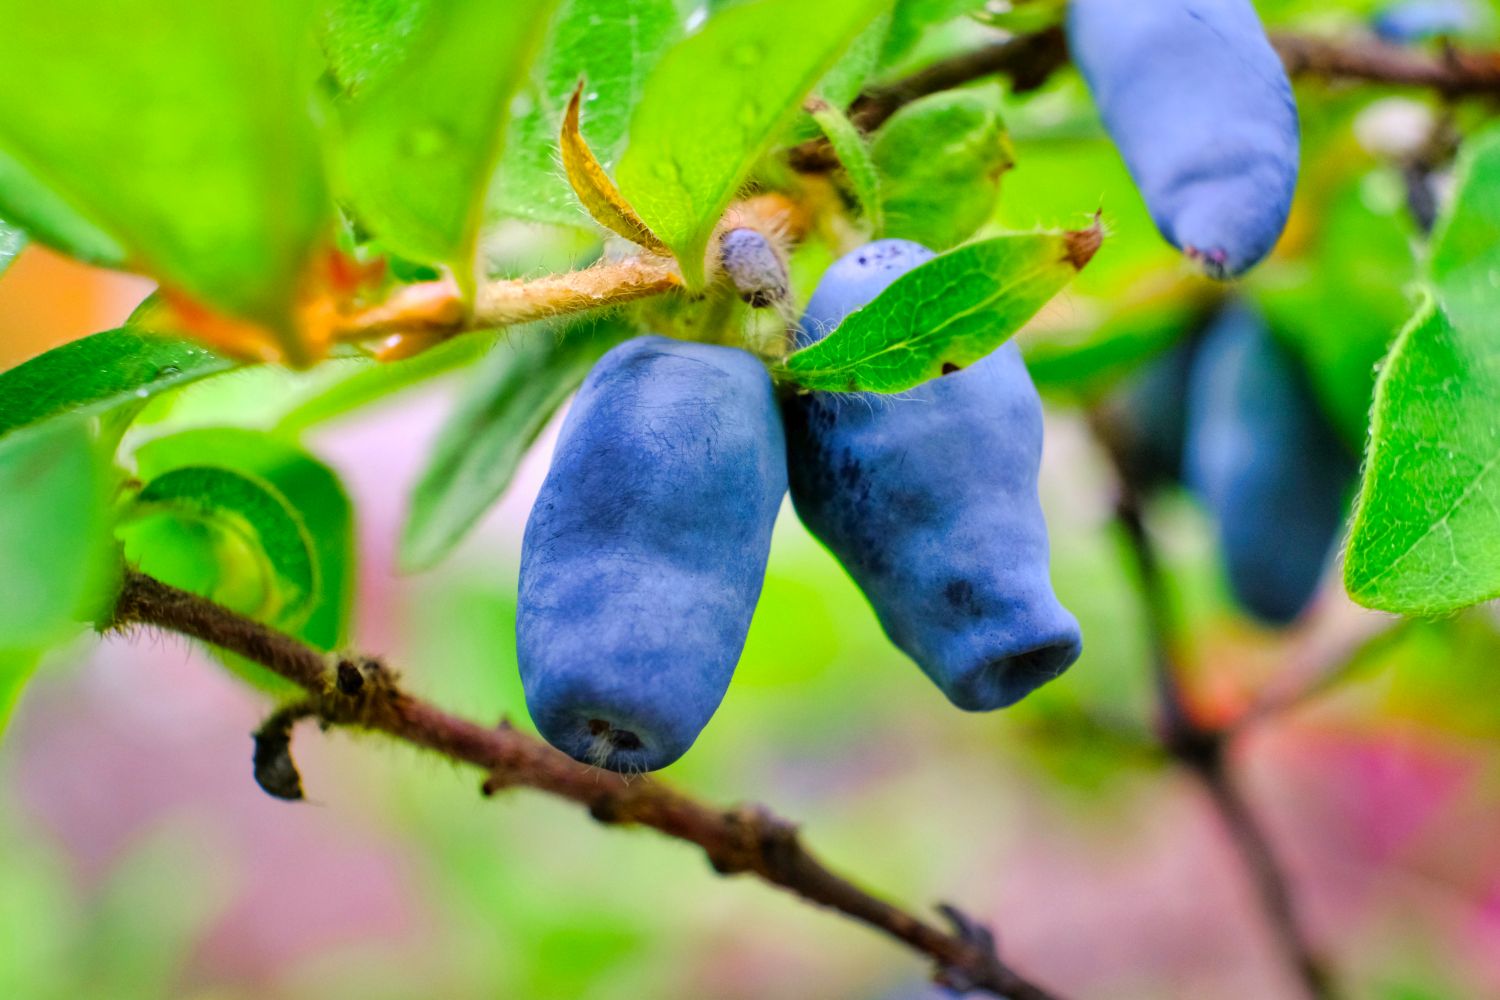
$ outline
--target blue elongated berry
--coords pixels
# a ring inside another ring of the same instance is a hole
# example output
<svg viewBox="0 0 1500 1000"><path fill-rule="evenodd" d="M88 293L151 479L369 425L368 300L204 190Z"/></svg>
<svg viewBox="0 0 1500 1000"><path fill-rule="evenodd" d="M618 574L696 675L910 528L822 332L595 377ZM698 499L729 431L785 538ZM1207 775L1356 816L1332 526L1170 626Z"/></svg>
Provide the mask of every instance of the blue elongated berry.
<svg viewBox="0 0 1500 1000"><path fill-rule="evenodd" d="M1319 409L1295 362L1274 339L1259 313L1247 304L1233 303L1225 308L1206 331L1195 356L1188 396L1184 473L1187 486L1198 495L1216 523L1231 592L1246 610L1268 623L1283 624L1295 618L1310 601L1341 532L1345 503L1358 468Z"/></svg>
<svg viewBox="0 0 1500 1000"><path fill-rule="evenodd" d="M1372 26L1376 34L1383 40L1397 44L1405 44L1442 36L1465 34L1481 27L1485 20L1483 12L1474 0L1399 0L1382 8L1372 19Z"/></svg>
<svg viewBox="0 0 1500 1000"><path fill-rule="evenodd" d="M628 341L607 352L586 379L562 427L550 470L528 521L523 541L517 626L518 660L528 708L543 737L572 757L614 770L636 773L664 767L686 752L720 703L739 657L763 581L773 525L786 485L783 430L769 376L759 360L737 349L645 336Z"/></svg>
<svg viewBox="0 0 1500 1000"><path fill-rule="evenodd" d="M1262 259L1272 248L1287 222L1298 171L1299 127L1290 84L1249 0L1070 0L1067 29L1072 53L1092 92L1103 119L1162 234L1216 277L1236 276Z"/></svg>
<svg viewBox="0 0 1500 1000"><path fill-rule="evenodd" d="M1042 442L1042 405L1016 348L1009 343L967 369L942 376L898 397L817 393L788 398L785 405L791 497L804 523L839 559L866 594L888 636L919 665L955 705L970 711L989 710L1012 704L1074 663L1082 649L1078 623L1054 597L1049 577L1047 532L1036 490ZM895 278L933 255L925 247L902 240L880 240L842 258L827 270L801 320L804 336L816 340L878 295Z"/></svg>
<svg viewBox="0 0 1500 1000"><path fill-rule="evenodd" d="M1133 487L1148 491L1180 481L1182 468L1186 401L1194 344L1181 342L1144 365L1106 398L1100 410L1106 434L1121 466L1121 471Z"/></svg>

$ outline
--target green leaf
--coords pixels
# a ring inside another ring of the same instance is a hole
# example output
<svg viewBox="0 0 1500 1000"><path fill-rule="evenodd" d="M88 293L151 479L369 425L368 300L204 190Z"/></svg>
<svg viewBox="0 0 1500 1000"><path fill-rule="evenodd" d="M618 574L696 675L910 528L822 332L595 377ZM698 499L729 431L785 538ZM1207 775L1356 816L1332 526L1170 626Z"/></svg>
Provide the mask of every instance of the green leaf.
<svg viewBox="0 0 1500 1000"><path fill-rule="evenodd" d="M414 40L419 37L434 4L432 0L329 0L324 6L320 27L320 40L332 79L340 95L353 95L370 83L390 74L409 56Z"/></svg>
<svg viewBox="0 0 1500 1000"><path fill-rule="evenodd" d="M119 242L83 216L40 182L0 148L0 210L4 212L34 239L76 259L100 266L122 268L127 264L128 254Z"/></svg>
<svg viewBox="0 0 1500 1000"><path fill-rule="evenodd" d="M117 530L126 546L126 557L147 573L224 603L241 613L285 627L302 624L318 591L318 566L311 536L297 511L275 487L259 477L218 467L194 466L173 469L147 483L135 499L127 521ZM215 531L239 553L248 553L250 566L219 564L227 570L205 590L202 580L175 579L151 561L170 557L163 547L143 544L163 528L151 520L160 517L197 524Z"/></svg>
<svg viewBox="0 0 1500 1000"><path fill-rule="evenodd" d="M709 237L726 207L777 133L794 118L802 101L855 38L885 7L883 0L760 0L728 9L710 19L701 31L669 49L647 81L630 123L630 141L615 173L621 192L655 234L674 250L689 288L702 288L705 278L705 255Z"/></svg>
<svg viewBox="0 0 1500 1000"><path fill-rule="evenodd" d="M998 198L1001 177L1014 163L1010 142L997 108L997 93L991 88L934 94L911 103L899 110L875 135L869 151L880 176L887 236L912 240L941 251L972 236L993 214Z"/></svg>
<svg viewBox="0 0 1500 1000"><path fill-rule="evenodd" d="M321 649L334 649L347 638L347 627L354 594L356 559L353 512L350 501L335 473L300 447L274 435L240 428L224 427L191 430L150 441L134 452L138 475L152 481L169 472L195 466L210 466L247 474L270 485L296 513L310 539L317 572L311 610L295 634Z"/></svg>
<svg viewBox="0 0 1500 1000"><path fill-rule="evenodd" d="M9 720L23 688L32 675L39 657L35 652L16 652L0 650L0 738L4 735Z"/></svg>
<svg viewBox="0 0 1500 1000"><path fill-rule="evenodd" d="M530 108L514 121L496 176L490 207L497 213L545 223L576 226L589 226L557 164L557 140L567 99L581 78L585 83L582 111L582 136L605 170L612 168L623 146L630 112L640 97L645 80L667 44L678 34L678 18L674 0L564 0L532 77Z"/></svg>
<svg viewBox="0 0 1500 1000"><path fill-rule="evenodd" d="M574 324L560 334L545 324L518 330L493 350L441 432L427 466L415 488L401 542L400 558L403 569L414 570L430 567L447 555L506 489L523 456L561 403L581 382L600 355L633 331L624 321L608 318Z"/></svg>
<svg viewBox="0 0 1500 1000"><path fill-rule="evenodd" d="M1427 270L1445 312L1460 329L1492 329L1500 302L1494 276L1500 269L1500 127L1490 127L1466 144L1458 167L1454 197L1434 229Z"/></svg>
<svg viewBox="0 0 1500 1000"><path fill-rule="evenodd" d="M1494 188L1500 175L1500 130L1491 129L1466 146L1460 161L1454 198L1434 234L1427 272L1436 297L1428 299L1394 343L1377 380L1364 476L1344 569L1346 589L1356 601L1370 607L1412 614L1441 614L1500 596L1500 317L1500 301L1491 278L1500 261L1500 197Z"/></svg>
<svg viewBox="0 0 1500 1000"><path fill-rule="evenodd" d="M860 94L865 84L878 65L885 39L891 23L889 10L882 12L863 30L857 35L840 58L814 88L814 93L830 105L839 109L848 108ZM783 141L793 143L814 137L822 130L809 116L796 122L796 126Z"/></svg>
<svg viewBox="0 0 1500 1000"><path fill-rule="evenodd" d="M0 219L0 274L3 274L24 247L26 240L24 231Z"/></svg>
<svg viewBox="0 0 1500 1000"><path fill-rule="evenodd" d="M0 0L0 153L13 169L0 169L0 177L25 179L19 191L6 186L0 212L25 224L41 217L53 225L36 230L42 238L88 234L87 255L109 257L117 247L130 262L169 285L221 310L253 321L277 333L289 357L302 358L291 312L313 253L326 236L330 209L324 185L321 146L309 104L311 74L302 40L309 36L311 5L295 0L268 0L239 4L189 4L166 0L54 0L42 6L23 0ZM51 197L41 204L20 203L39 186Z"/></svg>
<svg viewBox="0 0 1500 1000"><path fill-rule="evenodd" d="M337 100L341 131L340 160L343 181L356 214L389 248L413 260L446 264L467 294L472 294L475 281L475 256L488 186L502 147L512 96L524 76L552 9L553 0L511 4L482 0L452 0L430 6L415 27L398 20L402 33L388 42L392 48L403 48L403 57L388 64L369 57L381 51L378 41L352 64L363 68L363 83ZM348 69L352 58L347 50L330 61Z"/></svg>
<svg viewBox="0 0 1500 1000"><path fill-rule="evenodd" d="M1346 589L1356 601L1371 608L1411 614L1441 614L1500 596L1500 349L1500 326L1493 321L1478 329L1463 329L1454 324L1435 301L1429 300L1397 339L1377 381L1370 444L1344 572Z"/></svg>
<svg viewBox="0 0 1500 1000"><path fill-rule="evenodd" d="M987 356L1021 327L1083 267L1097 249L1102 235L1097 227L1090 230L1005 235L965 246L933 259L900 277L869 305L850 314L831 335L791 355L777 374L805 388L826 391L898 393Z"/></svg>
<svg viewBox="0 0 1500 1000"><path fill-rule="evenodd" d="M133 405L152 396L234 367L236 363L195 343L154 335L129 327L99 333L63 345L0 374L0 436L59 416L104 414L121 406Z"/></svg>
<svg viewBox="0 0 1500 1000"><path fill-rule="evenodd" d="M985 6L984 0L896 0L893 8L891 25L884 43L880 63L884 67L889 67L911 52L928 28L940 23L952 20L968 12Z"/></svg>
<svg viewBox="0 0 1500 1000"><path fill-rule="evenodd" d="M456 337L436 347L402 360L383 363L368 359L338 363L347 365L349 373L321 392L299 403L282 415L276 426L277 433L296 435L312 427L338 418L429 380L466 366L480 358L494 344L495 336L492 332L477 332Z"/></svg>
<svg viewBox="0 0 1500 1000"><path fill-rule="evenodd" d="M810 102L811 115L823 133L843 167L862 211L872 230L872 238L879 238L884 232L884 214L879 177L863 136L843 112L826 101L820 99Z"/></svg>
<svg viewBox="0 0 1500 1000"><path fill-rule="evenodd" d="M106 498L113 480L97 453L86 422L74 420L24 431L0 440L0 600L0 650L41 650L67 636L80 622L97 614L111 554L106 524Z"/></svg>

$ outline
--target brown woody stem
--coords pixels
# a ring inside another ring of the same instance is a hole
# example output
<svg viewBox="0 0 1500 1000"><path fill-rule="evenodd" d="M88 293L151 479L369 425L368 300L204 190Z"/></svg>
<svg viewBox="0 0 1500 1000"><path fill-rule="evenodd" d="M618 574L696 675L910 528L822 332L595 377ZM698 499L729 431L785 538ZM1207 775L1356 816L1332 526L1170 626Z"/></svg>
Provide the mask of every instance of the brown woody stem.
<svg viewBox="0 0 1500 1000"><path fill-rule="evenodd" d="M942 910L954 928L951 932L869 893L827 867L805 848L795 825L758 806L724 810L700 803L652 779L630 779L576 762L536 738L505 725L490 728L453 715L402 690L394 673L379 660L327 654L197 596L130 570L115 609L114 626L148 625L171 630L249 658L306 690L324 723L371 729L486 772L485 793L513 786L528 787L582 804L600 823L645 826L700 847L720 874L749 873L808 902L835 911L886 934L934 962L939 979L962 989L979 990L1012 1000L1056 1000L1057 995L1028 980L1001 961L986 930L950 908ZM301 702L285 725L306 712Z"/></svg>

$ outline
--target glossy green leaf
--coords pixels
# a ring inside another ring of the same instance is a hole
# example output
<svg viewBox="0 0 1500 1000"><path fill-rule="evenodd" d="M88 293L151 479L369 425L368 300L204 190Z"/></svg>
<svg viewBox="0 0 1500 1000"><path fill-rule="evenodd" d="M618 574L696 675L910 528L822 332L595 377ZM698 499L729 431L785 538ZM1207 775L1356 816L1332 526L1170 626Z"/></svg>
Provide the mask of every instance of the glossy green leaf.
<svg viewBox="0 0 1500 1000"><path fill-rule="evenodd" d="M502 148L512 96L523 79L551 13L553 0L516 4L496 3L491 0L456 0L430 6L407 36L389 43L405 50L400 61L359 63L367 74L360 86L343 94L336 103L341 127L341 175L356 215L385 245L411 259L448 265L463 288L471 293L475 282L475 254L489 183Z"/></svg>
<svg viewBox="0 0 1500 1000"><path fill-rule="evenodd" d="M260 477L215 466L192 466L173 469L149 481L136 497L126 521L119 530L126 547L127 559L140 565L144 571L217 600L245 614L286 627L303 622L318 591L318 565L312 539L298 512L276 488ZM254 565L228 567L246 572L224 574L209 592L196 588L193 581L176 580L154 568L148 560L160 556L160 551L142 544L142 536L131 522L147 522L156 515L207 526L227 535Z"/></svg>
<svg viewBox="0 0 1500 1000"><path fill-rule="evenodd" d="M671 0L563 0L532 78L529 109L513 121L496 176L490 207L499 214L562 225L589 226L558 166L557 138L569 96L581 79L585 82L581 116L583 137L605 170L612 169L624 143L629 114L639 98L647 76L666 46L678 34L678 14Z"/></svg>
<svg viewBox="0 0 1500 1000"><path fill-rule="evenodd" d="M1500 596L1500 324L1493 320L1477 329L1456 326L1434 300L1428 302L1396 341L1377 382L1369 451L1345 565L1345 585L1353 599L1369 607L1411 614L1440 614Z"/></svg>
<svg viewBox="0 0 1500 1000"><path fill-rule="evenodd" d="M321 145L309 106L311 73L303 40L309 37L311 5L295 0L269 0L240 4L186 4L168 0L50 0L45 4L0 0L0 155L14 167L0 176L18 175L27 182L0 195L0 211L26 225L38 217L112 241L130 263L204 302L277 331L289 356L301 357L292 329L292 308L313 252L326 236L330 208L324 185ZM50 197L44 205L26 201L39 187ZM35 230L42 238L68 236L55 227ZM114 248L94 245L87 255L110 256Z"/></svg>
<svg viewBox="0 0 1500 1000"><path fill-rule="evenodd" d="M848 316L832 334L790 356L778 375L804 388L828 391L900 392L984 358L1019 329L1085 265L1099 245L1100 231L1015 233L974 243L943 254L901 276L870 304Z"/></svg>
<svg viewBox="0 0 1500 1000"><path fill-rule="evenodd" d="M719 218L773 138L796 114L801 102L885 5L881 0L758 0L718 13L697 33L670 49L647 81L630 123L630 141L615 173L619 189L652 231L673 249L690 289L704 285L707 242Z"/></svg>
<svg viewBox="0 0 1500 1000"><path fill-rule="evenodd" d="M884 232L884 208L881 196L879 176L863 137L844 112L825 101L819 100L811 104L811 114L842 165L856 199L872 231L872 238L879 238Z"/></svg>
<svg viewBox="0 0 1500 1000"><path fill-rule="evenodd" d="M65 636L97 611L110 553L106 523L106 501L111 478L98 455L86 421L74 420L28 430L0 439L0 603L0 650L41 650Z"/></svg>
<svg viewBox="0 0 1500 1000"><path fill-rule="evenodd" d="M528 449L559 406L580 383L598 358L632 331L628 325L614 318L577 323L560 334L549 326L535 326L515 331L492 351L437 439L427 466L415 487L401 543L400 560L408 571L430 567L446 556L503 493Z"/></svg>
<svg viewBox="0 0 1500 1000"><path fill-rule="evenodd" d="M372 82L391 74L410 54L426 23L435 0L329 0L323 6L319 35L332 80L340 96L353 95Z"/></svg>
<svg viewBox="0 0 1500 1000"><path fill-rule="evenodd" d="M0 208L32 238L76 259L101 266L124 268L129 255L119 242L40 182L0 148Z"/></svg>
<svg viewBox="0 0 1500 1000"><path fill-rule="evenodd" d="M1495 277L1500 270L1500 127L1491 127L1466 143L1459 165L1455 195L1433 232L1427 271L1445 312L1458 327L1466 329L1494 329L1500 296Z"/></svg>
<svg viewBox="0 0 1500 1000"><path fill-rule="evenodd" d="M993 214L999 195L1000 178L1014 164L1011 145L998 111L997 93L991 88L934 94L902 107L875 135L869 150L879 175L887 236L909 239L940 251L971 237Z"/></svg>
<svg viewBox="0 0 1500 1000"><path fill-rule="evenodd" d="M1363 483L1345 563L1345 585L1354 600L1373 608L1415 614L1440 614L1500 596L1500 298L1491 276L1500 262L1500 193L1500 130L1491 130L1472 141L1461 159L1453 201L1434 233L1427 274L1435 292L1396 340L1378 378Z"/></svg>
<svg viewBox="0 0 1500 1000"><path fill-rule="evenodd" d="M235 367L235 362L194 343L125 327L82 338L54 349L0 374L0 435L59 416L103 414L121 406L132 405L160 393Z"/></svg>
<svg viewBox="0 0 1500 1000"><path fill-rule="evenodd" d="M353 509L336 473L301 448L281 438L253 430L227 427L191 430L150 441L134 452L138 476L151 481L173 470L206 465L246 473L270 485L296 513L310 540L317 569L316 590L309 613L295 633L320 649L333 649L345 640L354 591L356 563Z"/></svg>

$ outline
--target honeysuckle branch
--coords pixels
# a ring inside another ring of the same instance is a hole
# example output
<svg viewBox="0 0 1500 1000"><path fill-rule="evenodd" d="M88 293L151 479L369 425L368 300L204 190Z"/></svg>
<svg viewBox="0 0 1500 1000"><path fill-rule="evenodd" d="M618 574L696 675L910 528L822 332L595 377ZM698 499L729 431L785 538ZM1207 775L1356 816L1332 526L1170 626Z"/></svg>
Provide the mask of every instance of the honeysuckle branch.
<svg viewBox="0 0 1500 1000"><path fill-rule="evenodd" d="M1462 51L1451 46L1438 53L1387 44L1372 38L1334 39L1289 33L1273 33L1270 39L1292 77L1374 83L1431 89L1450 97L1500 97L1500 53ZM864 130L873 131L905 104L930 94L962 86L993 76L1006 76L1016 94L1037 89L1070 60L1064 31L1058 26L1040 32L1008 38L942 59L894 83L868 89L849 109L851 119ZM794 169L817 174L837 169L838 163L825 139L814 139L793 148L788 157Z"/></svg>
<svg viewBox="0 0 1500 1000"><path fill-rule="evenodd" d="M1056 69L1067 63L1068 55L1065 37L1060 28L1052 28L984 46L944 59L889 84L870 88L860 95L847 111L852 122L866 132L874 131L904 105L923 97L996 75L1010 78L1013 92L1022 93L1041 87ZM822 173L837 169L838 161L826 139L818 138L793 147L788 156L792 168L805 173Z"/></svg>
<svg viewBox="0 0 1500 1000"><path fill-rule="evenodd" d="M1142 495L1128 473L1118 438L1098 410L1089 413L1093 433L1104 449L1116 473L1118 488L1114 515L1127 541L1145 611L1158 713L1159 738L1168 755L1194 777L1205 792L1251 878L1266 924L1281 957L1312 1000L1335 1000L1339 996L1327 964L1312 945L1299 916L1289 878L1237 782L1228 760L1239 725L1220 726L1202 722L1194 713L1183 691L1175 644L1179 631L1169 590L1156 548L1145 522Z"/></svg>
<svg viewBox="0 0 1500 1000"><path fill-rule="evenodd" d="M393 359L418 352L450 336L470 330L491 329L621 304L677 290L682 284L679 268L671 259L650 252L589 268L527 280L496 281L480 287L473 309L466 309L452 282L426 282L402 287L386 301L345 318L334 333L338 340L367 343L385 340L380 356ZM1357 81L1429 88L1451 97L1500 95L1500 54L1466 52L1451 48L1435 53L1393 46L1372 39L1336 40L1282 33L1271 38L1290 73L1299 77ZM849 108L850 119L864 131L873 131L909 102L993 76L1007 76L1015 93L1040 88L1069 58L1064 30L1056 27L996 42L940 60L902 79L867 89ZM787 153L790 166L802 173L830 173L840 166L826 139L817 138L794 147Z"/></svg>
<svg viewBox="0 0 1500 1000"><path fill-rule="evenodd" d="M1450 97L1500 97L1500 53L1465 51L1449 45L1437 53L1380 42L1372 38L1349 41L1286 33L1274 33L1271 39L1289 73L1296 77L1374 83L1431 89Z"/></svg>
<svg viewBox="0 0 1500 1000"><path fill-rule="evenodd" d="M308 697L273 715L257 737L256 777L270 777L286 798L300 798L300 783L289 757L289 732L297 720L312 716L325 724L377 731L485 772L484 794L524 786L579 803L601 824L645 826L700 847L720 875L751 874L814 905L826 907L885 934L934 962L939 980L959 989L982 991L1011 1000L1057 1000L1057 995L1025 978L1000 959L990 932L947 905L939 907L951 931L872 895L823 864L803 846L796 826L763 808L751 805L723 810L698 802L651 778L628 778L580 764L539 740L503 724L492 728L455 716L402 690L396 674L378 659L326 654L205 599L129 570L112 619L114 627L147 626L171 630L250 659L302 688Z"/></svg>
<svg viewBox="0 0 1500 1000"><path fill-rule="evenodd" d="M443 280L403 286L384 302L350 316L336 332L339 340L369 342L393 337L411 338L422 346L466 331L492 329L627 303L682 287L680 272L672 259L645 253L577 271L552 274L529 280L514 279L491 282L479 287L473 309L466 309L455 284Z"/></svg>

